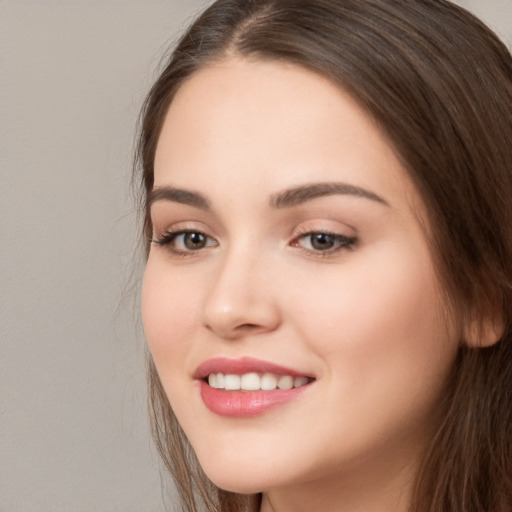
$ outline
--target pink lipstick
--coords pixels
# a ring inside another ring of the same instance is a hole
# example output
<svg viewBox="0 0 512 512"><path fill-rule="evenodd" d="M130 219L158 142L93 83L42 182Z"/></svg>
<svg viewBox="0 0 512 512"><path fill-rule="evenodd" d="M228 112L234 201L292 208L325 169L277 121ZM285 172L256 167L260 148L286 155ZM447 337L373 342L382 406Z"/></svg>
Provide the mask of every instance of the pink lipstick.
<svg viewBox="0 0 512 512"><path fill-rule="evenodd" d="M234 359L222 358L215 358L202 363L194 373L194 378L198 380L201 397L206 406L214 413L223 416L245 418L259 415L276 406L289 402L297 397L314 381L314 377L270 362L249 358Z"/></svg>

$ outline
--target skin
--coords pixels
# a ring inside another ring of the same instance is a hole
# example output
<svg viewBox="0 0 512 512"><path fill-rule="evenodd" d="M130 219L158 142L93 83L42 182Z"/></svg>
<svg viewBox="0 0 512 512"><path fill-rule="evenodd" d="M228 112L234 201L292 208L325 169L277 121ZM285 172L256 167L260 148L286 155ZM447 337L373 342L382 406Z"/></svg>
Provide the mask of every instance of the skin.
<svg viewBox="0 0 512 512"><path fill-rule="evenodd" d="M168 111L156 151L155 189L171 186L202 194L210 208L159 198L150 206L156 241L170 230L200 232L207 235L205 247L188 250L181 235L168 245L152 243L143 284L142 313L148 344L172 407L208 476L220 487L242 493L263 492L262 512L405 511L417 462L434 426L434 416L458 348L458 339L443 313L445 309L430 249L418 217L424 214L421 199L388 141L369 117L349 96L326 79L292 64L228 59L200 70L180 88ZM237 358L247 356L270 361L316 377L298 398L253 418L227 418L211 413L202 402L193 373L199 364L213 357ZM271 202L282 191L309 184L334 182L360 187L382 200L338 192L277 209ZM325 252L312 245L311 233L331 233L357 239L353 245L337 244Z"/></svg>

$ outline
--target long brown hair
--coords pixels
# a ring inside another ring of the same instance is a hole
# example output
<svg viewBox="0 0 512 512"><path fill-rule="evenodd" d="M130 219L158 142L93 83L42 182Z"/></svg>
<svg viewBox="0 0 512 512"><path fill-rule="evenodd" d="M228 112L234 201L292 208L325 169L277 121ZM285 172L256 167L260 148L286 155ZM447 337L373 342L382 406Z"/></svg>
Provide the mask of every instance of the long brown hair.
<svg viewBox="0 0 512 512"><path fill-rule="evenodd" d="M178 88L199 68L231 56L291 62L322 74L351 94L374 119L388 137L422 197L429 213L427 232L454 318L459 322L461 337L459 354L443 400L438 427L418 473L411 511L426 512L510 512L512 508L512 58L508 50L486 26L466 11L445 0L219 0L208 7L183 36L149 94L142 110L136 172L140 186L145 239L151 238L151 223L145 204L146 194L152 189L154 155L164 116ZM248 510L257 504L257 497L241 496L218 489L204 475L187 440L170 407L151 359L148 364L150 406L155 440L163 460L175 478L183 509L189 512L201 510L229 512ZM481 347L464 339L465 326L476 317L500 325L501 340L490 347Z"/></svg>

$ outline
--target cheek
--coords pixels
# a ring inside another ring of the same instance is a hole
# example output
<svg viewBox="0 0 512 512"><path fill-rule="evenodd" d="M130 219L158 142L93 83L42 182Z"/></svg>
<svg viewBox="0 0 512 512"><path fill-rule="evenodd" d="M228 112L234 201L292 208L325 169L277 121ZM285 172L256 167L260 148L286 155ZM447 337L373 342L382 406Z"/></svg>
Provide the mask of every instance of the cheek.
<svg viewBox="0 0 512 512"><path fill-rule="evenodd" d="M414 374L444 374L453 359L456 347L444 321L443 307L431 263L424 255L391 247L378 253L379 258L374 258L375 251L367 258L362 256L340 267L338 272L331 272L323 279L321 273L314 287L305 282L303 287L309 287L309 291L301 295L303 303L296 309L308 312L307 316L302 315L299 320L313 348L321 358L332 363L329 367L334 374L333 378L344 379L348 382L367 382L379 379L383 382L395 378L414 380Z"/></svg>
<svg viewBox="0 0 512 512"><path fill-rule="evenodd" d="M330 427L326 425L325 437L336 439L324 454L326 458L335 457L336 449L343 450L350 446L353 454L371 443L379 443L391 439L398 443L407 436L416 439L428 434L433 414L437 407L457 351L457 345L448 332L442 313L442 305L430 263L422 258L402 257L391 250L388 258L382 253L377 261L361 258L330 274L330 279L324 280L320 272L314 288L305 281L301 302L295 309L309 312L295 317L296 332L302 331L304 341L315 355L314 360L320 361L321 377L319 384L324 401L317 415L322 416L322 410L328 410Z"/></svg>
<svg viewBox="0 0 512 512"><path fill-rule="evenodd" d="M172 369L181 364L188 351L191 344L182 341L192 339L194 329L198 321L198 295L192 283L183 283L178 273L171 273L161 264L150 259L146 268L142 290L141 304L142 320L147 342L155 363L160 373L160 368L169 369L169 375L173 374Z"/></svg>

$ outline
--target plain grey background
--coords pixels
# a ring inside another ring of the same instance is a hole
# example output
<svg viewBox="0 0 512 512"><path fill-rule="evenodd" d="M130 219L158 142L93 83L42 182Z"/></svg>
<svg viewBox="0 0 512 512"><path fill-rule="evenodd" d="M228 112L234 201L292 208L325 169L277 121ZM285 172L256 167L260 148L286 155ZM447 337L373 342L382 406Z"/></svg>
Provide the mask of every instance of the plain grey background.
<svg viewBox="0 0 512 512"><path fill-rule="evenodd" d="M155 74L161 55L207 0L144 1L140 0L0 0L0 211L1 233L0 272L1 299L0 392L0 512L163 512L171 503L162 497L159 463L151 445L145 407L144 340L137 323L138 311L132 300L120 301L132 270L140 274L143 268L134 264L136 221L129 191L133 137L137 112ZM459 0L495 28L510 47L512 42L512 0Z"/></svg>

